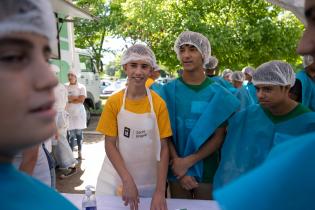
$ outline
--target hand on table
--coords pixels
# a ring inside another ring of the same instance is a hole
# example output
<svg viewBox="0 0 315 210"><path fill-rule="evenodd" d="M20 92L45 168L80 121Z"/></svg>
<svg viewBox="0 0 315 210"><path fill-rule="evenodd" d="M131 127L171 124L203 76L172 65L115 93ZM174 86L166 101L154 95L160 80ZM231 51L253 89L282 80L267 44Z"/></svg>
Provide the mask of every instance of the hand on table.
<svg viewBox="0 0 315 210"><path fill-rule="evenodd" d="M151 205L150 210L167 210L167 206L165 196L165 192L155 192L153 196L151 201Z"/></svg>
<svg viewBox="0 0 315 210"><path fill-rule="evenodd" d="M130 210L138 210L139 199L138 190L133 180L131 179L127 181L123 184L122 197L123 202L124 200L124 204L125 206L129 205L130 206Z"/></svg>

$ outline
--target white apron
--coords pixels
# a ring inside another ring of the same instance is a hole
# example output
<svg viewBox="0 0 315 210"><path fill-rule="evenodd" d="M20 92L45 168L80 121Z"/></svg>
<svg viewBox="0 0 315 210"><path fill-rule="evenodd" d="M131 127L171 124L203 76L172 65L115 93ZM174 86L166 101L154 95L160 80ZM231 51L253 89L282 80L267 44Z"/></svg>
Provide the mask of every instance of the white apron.
<svg viewBox="0 0 315 210"><path fill-rule="evenodd" d="M138 114L125 110L125 101L127 90L126 88L123 99L123 103L120 111L117 116L118 130L118 142L117 146L122 157L129 172L133 178L138 189L140 197L152 197L156 187L157 175L157 165L160 160L160 149L161 151L160 137L157 122L153 107L152 98L151 94L148 88L146 89L151 109L150 113ZM115 195L117 190L122 184L119 176L112 165L107 156L106 156L104 160L102 168L99 175L96 190L97 195Z"/></svg>
<svg viewBox="0 0 315 210"><path fill-rule="evenodd" d="M68 130L79 129L84 129L87 127L86 124L86 112L83 104L82 103L76 104L72 103L68 103L66 110L69 114L69 125ZM79 96L80 94L80 85L78 84L76 85L70 85L66 86L68 91L68 95L71 96Z"/></svg>

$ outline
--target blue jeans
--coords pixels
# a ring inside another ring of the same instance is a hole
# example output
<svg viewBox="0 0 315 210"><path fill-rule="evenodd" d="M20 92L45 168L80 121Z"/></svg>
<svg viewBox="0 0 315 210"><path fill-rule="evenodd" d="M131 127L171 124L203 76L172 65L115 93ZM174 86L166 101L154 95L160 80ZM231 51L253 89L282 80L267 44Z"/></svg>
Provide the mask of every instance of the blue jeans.
<svg viewBox="0 0 315 210"><path fill-rule="evenodd" d="M78 149L78 151L81 151L82 146L83 134L82 130L80 129L72 129L74 130L69 130L68 133L69 142L72 152L73 150L75 145L75 141L77 141Z"/></svg>

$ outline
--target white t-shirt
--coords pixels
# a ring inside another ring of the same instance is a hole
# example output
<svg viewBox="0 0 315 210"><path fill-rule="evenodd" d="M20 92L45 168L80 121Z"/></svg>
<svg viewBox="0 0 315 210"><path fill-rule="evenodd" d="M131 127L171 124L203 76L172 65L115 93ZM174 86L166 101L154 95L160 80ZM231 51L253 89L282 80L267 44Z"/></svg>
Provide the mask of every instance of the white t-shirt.
<svg viewBox="0 0 315 210"><path fill-rule="evenodd" d="M72 103L68 103L67 107L66 109L70 116L69 122L69 126L68 130L79 129L85 129L86 127L86 114L85 109L83 103L76 104ZM86 97L87 95L85 86L79 83L78 83L75 85L70 85L68 82L65 86L68 92L68 96L84 96Z"/></svg>

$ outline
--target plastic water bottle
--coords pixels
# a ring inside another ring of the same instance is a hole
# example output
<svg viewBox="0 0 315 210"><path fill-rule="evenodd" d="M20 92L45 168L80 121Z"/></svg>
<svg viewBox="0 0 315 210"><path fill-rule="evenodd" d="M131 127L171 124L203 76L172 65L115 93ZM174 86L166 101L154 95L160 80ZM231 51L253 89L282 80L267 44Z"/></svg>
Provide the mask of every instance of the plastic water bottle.
<svg viewBox="0 0 315 210"><path fill-rule="evenodd" d="M97 210L97 205L95 196L93 194L92 190L94 187L90 185L89 185L85 187L85 194L82 201L82 210Z"/></svg>

